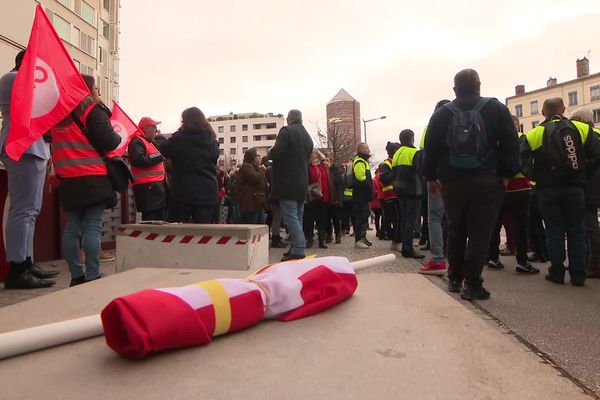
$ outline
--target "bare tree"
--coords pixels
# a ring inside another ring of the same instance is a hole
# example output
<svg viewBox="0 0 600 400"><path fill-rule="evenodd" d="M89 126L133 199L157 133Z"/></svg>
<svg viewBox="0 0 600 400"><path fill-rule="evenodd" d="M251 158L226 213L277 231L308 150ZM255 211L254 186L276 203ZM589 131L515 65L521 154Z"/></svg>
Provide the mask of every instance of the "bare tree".
<svg viewBox="0 0 600 400"><path fill-rule="evenodd" d="M347 130L341 130L336 123L330 123L327 128L329 128L327 133L328 145L332 160L335 165L339 165L353 159L356 149L356 143L353 134Z"/></svg>

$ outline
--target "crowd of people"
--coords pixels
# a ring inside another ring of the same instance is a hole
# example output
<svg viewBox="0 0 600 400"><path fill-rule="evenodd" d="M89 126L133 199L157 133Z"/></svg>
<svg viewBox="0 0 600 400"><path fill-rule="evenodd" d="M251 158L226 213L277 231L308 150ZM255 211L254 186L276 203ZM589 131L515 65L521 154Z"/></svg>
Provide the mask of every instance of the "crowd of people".
<svg viewBox="0 0 600 400"><path fill-rule="evenodd" d="M344 235L354 235L354 248L361 250L373 246L368 234L370 216L375 220L375 240L390 241L390 248L407 258L425 259L412 242L418 237L421 250L430 250L431 257L418 272L437 275L449 274L448 289L468 300L489 298L490 294L482 285L482 268L503 269L499 255L516 255L516 273L539 274L532 262L551 262L546 280L562 285L567 269L573 286L583 286L587 277L600 277L600 229L597 216L599 201L597 163L600 159L600 131L593 127L591 110L579 109L567 119L562 98L546 99L542 111L546 121L527 133L519 132L519 120L496 98L481 97L479 75L473 70L463 70L454 77L455 100L438 101L417 149L413 130L402 129L397 142L389 141L385 148L388 157L379 165L371 165L371 150L365 142L357 145L355 158L335 165L326 150L317 150L302 123L302 112L292 109L267 155L253 147L245 152L242 164L227 171L217 166L220 148L213 129L200 109L192 107L182 111L180 128L168 138L159 134L158 121L146 116L139 121L139 133L127 144L136 206L144 221L155 220L184 223L216 223L269 224L272 248L285 248L284 231L290 244L281 261L305 258L306 248L340 244ZM34 288L51 286L54 272L43 270L32 261L33 230L40 207L48 159L66 217L62 243L73 286L100 278L100 240L104 210L115 206L118 196L104 157L120 145L121 138L110 125L110 112L102 102L93 77L82 75L91 93L71 114L31 146L17 163L2 153L1 158L7 170L11 205L7 226L7 256L10 266L5 288ZM3 118L1 139L5 141L9 128L10 90L23 55L18 54L15 69L0 79L0 108ZM503 225L506 233L506 248L500 252L500 233Z"/></svg>

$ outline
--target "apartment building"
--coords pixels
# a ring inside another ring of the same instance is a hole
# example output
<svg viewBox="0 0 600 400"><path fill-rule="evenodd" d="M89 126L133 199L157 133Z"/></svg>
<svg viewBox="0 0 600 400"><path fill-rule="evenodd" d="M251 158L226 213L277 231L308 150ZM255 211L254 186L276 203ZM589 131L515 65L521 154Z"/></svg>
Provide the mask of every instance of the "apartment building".
<svg viewBox="0 0 600 400"><path fill-rule="evenodd" d="M275 140L280 128L284 126L285 120L284 115L271 113L265 114L253 113L235 114L231 113L226 115L211 116L208 119L216 134L220 147L219 166L230 168L243 163L243 157L245 152L251 148L256 147L261 156L267 155L269 149L275 144Z"/></svg>
<svg viewBox="0 0 600 400"><path fill-rule="evenodd" d="M506 98L506 104L510 111L520 119L521 131L525 132L533 128L543 121L542 106L545 100L549 98L559 97L563 98L566 108L566 116L570 115L573 111L581 107L586 107L593 111L595 125L600 127L600 73L589 75L589 60L585 57L576 61L577 78L566 82L558 83L556 78L549 78L546 87L527 92L524 85L516 85L515 90L515 96Z"/></svg>
<svg viewBox="0 0 600 400"><path fill-rule="evenodd" d="M0 65L2 73L11 69L14 65L14 57L18 51L26 48L36 5L41 4L70 55L81 72L95 76L105 104L111 105L113 99L118 101L119 87L119 62L118 45L120 0L18 0L0 0L2 12L0 14Z"/></svg>

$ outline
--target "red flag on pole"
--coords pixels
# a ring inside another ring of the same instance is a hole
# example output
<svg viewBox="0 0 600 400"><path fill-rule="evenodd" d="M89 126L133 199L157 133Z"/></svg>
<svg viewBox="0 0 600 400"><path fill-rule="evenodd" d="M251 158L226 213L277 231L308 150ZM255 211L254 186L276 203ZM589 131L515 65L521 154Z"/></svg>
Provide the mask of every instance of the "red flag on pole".
<svg viewBox="0 0 600 400"><path fill-rule="evenodd" d="M7 154L14 160L19 160L22 154L47 131L67 116L85 96L89 95L89 91L79 72L40 5L37 5L36 11L27 49L20 69L16 76L11 95L10 117L11 121L6 147Z"/></svg>
<svg viewBox="0 0 600 400"><path fill-rule="evenodd" d="M122 139L121 142L117 148L111 152L109 156L116 156L121 157L126 151L130 141L139 131L138 127L117 103L116 101L113 101L113 105L112 114L110 120L112 126L115 132L120 135Z"/></svg>

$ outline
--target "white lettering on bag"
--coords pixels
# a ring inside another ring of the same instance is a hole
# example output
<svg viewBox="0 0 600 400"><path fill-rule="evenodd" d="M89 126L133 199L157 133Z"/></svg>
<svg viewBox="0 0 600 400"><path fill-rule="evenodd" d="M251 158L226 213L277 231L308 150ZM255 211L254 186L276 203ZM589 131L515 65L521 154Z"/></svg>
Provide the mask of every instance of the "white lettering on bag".
<svg viewBox="0 0 600 400"><path fill-rule="evenodd" d="M578 170L579 166L578 163L578 159L574 142L571 136L572 135L567 135L562 139L565 143L567 154L568 152L567 157L571 163L571 167L575 170Z"/></svg>

